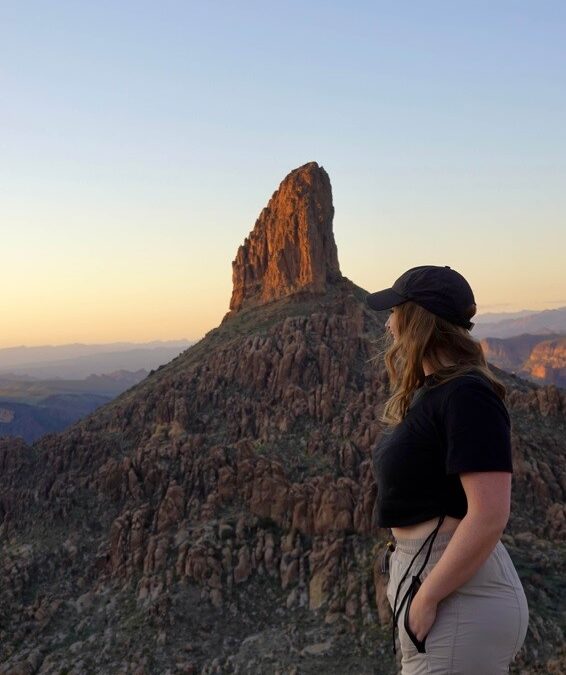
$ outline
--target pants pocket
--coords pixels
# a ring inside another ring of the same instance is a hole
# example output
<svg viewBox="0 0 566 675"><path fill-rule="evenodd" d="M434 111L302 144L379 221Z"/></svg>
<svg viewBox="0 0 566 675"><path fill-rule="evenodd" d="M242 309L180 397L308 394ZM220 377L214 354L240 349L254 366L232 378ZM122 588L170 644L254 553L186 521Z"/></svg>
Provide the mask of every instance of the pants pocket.
<svg viewBox="0 0 566 675"><path fill-rule="evenodd" d="M419 653L426 653L425 645L426 639L426 634L422 641L418 640L418 639L409 626L409 612L413 599L421 585L420 580L418 576L413 576L409 589L408 594L404 617L404 627L407 634L413 644Z"/></svg>

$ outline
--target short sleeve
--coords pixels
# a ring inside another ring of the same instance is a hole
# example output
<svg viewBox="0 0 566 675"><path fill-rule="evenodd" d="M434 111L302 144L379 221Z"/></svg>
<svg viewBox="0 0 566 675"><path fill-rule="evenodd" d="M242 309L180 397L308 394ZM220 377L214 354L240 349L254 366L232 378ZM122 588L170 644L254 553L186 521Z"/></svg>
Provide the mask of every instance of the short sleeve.
<svg viewBox="0 0 566 675"><path fill-rule="evenodd" d="M443 418L446 447L446 474L452 474L469 471L498 471L513 472L510 422L510 418L505 404L489 383L475 379L461 384L449 393L445 401Z"/></svg>

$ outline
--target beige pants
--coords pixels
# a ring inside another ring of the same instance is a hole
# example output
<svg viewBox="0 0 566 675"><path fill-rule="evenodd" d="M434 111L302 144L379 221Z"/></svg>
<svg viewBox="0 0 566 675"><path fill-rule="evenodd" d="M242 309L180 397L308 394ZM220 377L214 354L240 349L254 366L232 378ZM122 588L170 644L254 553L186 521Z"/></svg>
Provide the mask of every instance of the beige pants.
<svg viewBox="0 0 566 675"><path fill-rule="evenodd" d="M397 649L401 650L401 675L496 675L509 672L509 665L524 643L528 626L529 612L524 590L512 561L503 543L499 541L490 555L472 578L439 603L435 621L424 640L425 653L419 652L413 638L404 627L408 601L404 605L397 623ZM421 539L396 539L396 548L389 561L390 571L387 595L392 608L399 583L408 565L425 540ZM421 583L439 560L453 533L438 533L434 542L429 560L420 577ZM413 563L400 591L397 608L412 580L412 574L416 575L424 561L429 545L427 544Z"/></svg>

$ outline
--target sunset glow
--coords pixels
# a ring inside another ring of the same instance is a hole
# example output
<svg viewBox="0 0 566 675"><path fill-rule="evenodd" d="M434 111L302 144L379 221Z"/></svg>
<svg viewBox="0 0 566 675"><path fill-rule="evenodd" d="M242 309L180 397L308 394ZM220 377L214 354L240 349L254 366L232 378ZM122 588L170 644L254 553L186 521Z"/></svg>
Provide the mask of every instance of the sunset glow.
<svg viewBox="0 0 566 675"><path fill-rule="evenodd" d="M87 342L198 339L222 321L232 292L232 259L281 180L294 168L313 160L326 168L332 183L335 209L334 232L342 274L370 292L391 284L406 268L423 264L447 264L464 274L474 289L479 312L551 309L566 305L565 149L566 67L564 3L413 3L411 13L394 3L290 3L70 3L9 3L1 11L0 202L2 285L0 347Z"/></svg>

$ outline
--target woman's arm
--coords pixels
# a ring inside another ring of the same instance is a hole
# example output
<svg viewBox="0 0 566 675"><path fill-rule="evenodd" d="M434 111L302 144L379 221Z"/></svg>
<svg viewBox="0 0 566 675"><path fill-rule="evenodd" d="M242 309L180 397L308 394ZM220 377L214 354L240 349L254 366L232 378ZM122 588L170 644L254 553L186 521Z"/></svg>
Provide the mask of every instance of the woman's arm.
<svg viewBox="0 0 566 675"><path fill-rule="evenodd" d="M423 639L430 629L436 616L436 607L439 602L473 577L476 572L489 556L504 530L509 519L512 474L508 472L467 472L459 475L467 497L468 511L456 529L440 559L424 580L414 598L410 608L409 625L419 640Z"/></svg>

